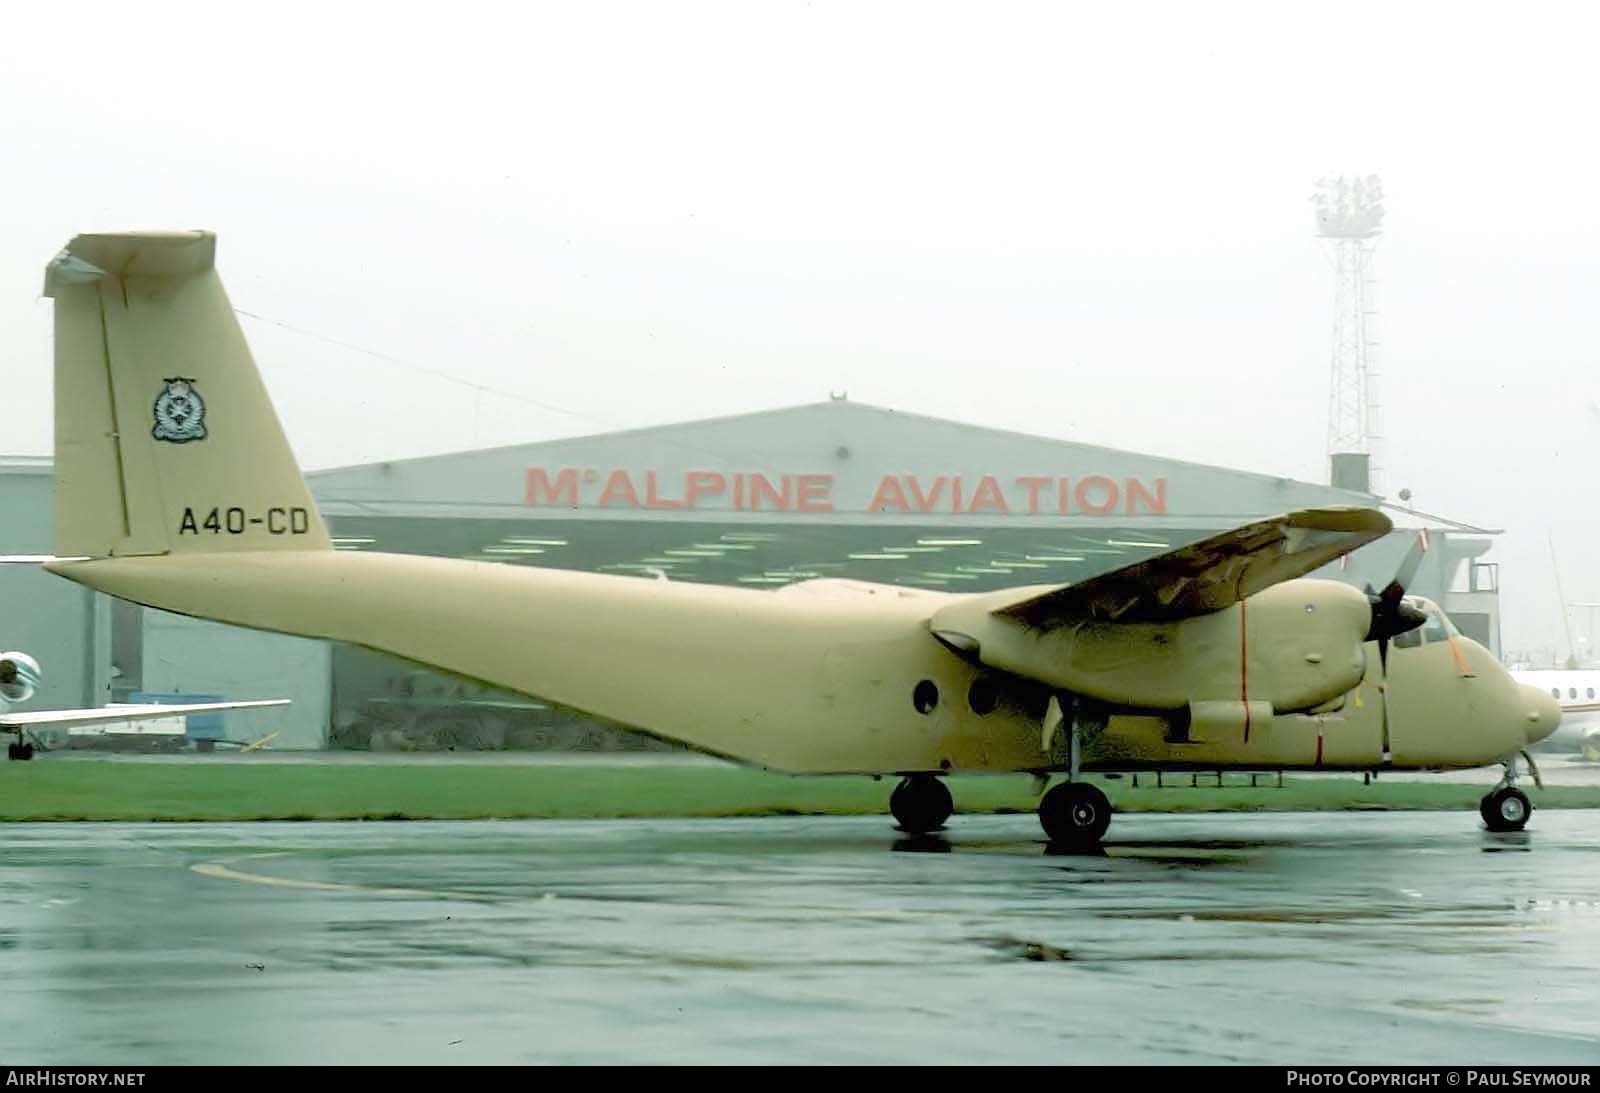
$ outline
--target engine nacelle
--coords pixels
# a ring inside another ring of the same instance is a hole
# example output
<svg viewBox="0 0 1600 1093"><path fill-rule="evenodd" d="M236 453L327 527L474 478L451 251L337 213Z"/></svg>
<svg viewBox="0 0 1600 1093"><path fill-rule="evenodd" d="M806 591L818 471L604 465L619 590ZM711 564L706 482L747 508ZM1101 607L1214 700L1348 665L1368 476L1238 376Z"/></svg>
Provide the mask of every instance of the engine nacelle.
<svg viewBox="0 0 1600 1093"><path fill-rule="evenodd" d="M1169 621L1135 622L1089 621L1040 633L994 616L971 638L982 662L1113 706L1174 710L1196 708L1205 716L1222 716L1223 704L1242 718L1262 703L1277 713L1306 711L1337 699L1358 685L1366 672L1366 642L1373 623L1373 607L1364 593L1334 580L1298 579L1278 584L1228 608L1205 615Z"/></svg>
<svg viewBox="0 0 1600 1093"><path fill-rule="evenodd" d="M41 682L42 674L38 663L29 655L19 652L0 652L0 695L9 702L23 702L32 697Z"/></svg>

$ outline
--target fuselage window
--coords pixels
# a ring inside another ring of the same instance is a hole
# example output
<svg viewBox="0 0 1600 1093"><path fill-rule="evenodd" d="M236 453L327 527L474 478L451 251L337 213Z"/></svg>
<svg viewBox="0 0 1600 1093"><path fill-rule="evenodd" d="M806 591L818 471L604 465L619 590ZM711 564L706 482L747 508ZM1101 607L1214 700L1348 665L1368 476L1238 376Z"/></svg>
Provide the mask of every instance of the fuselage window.
<svg viewBox="0 0 1600 1093"><path fill-rule="evenodd" d="M1559 688L1552 688L1551 693L1553 697L1559 700L1560 695Z"/></svg>
<svg viewBox="0 0 1600 1093"><path fill-rule="evenodd" d="M1569 688L1568 694L1570 699L1576 699L1577 695L1576 688Z"/></svg>
<svg viewBox="0 0 1600 1093"><path fill-rule="evenodd" d="M1591 687L1587 689L1587 697L1592 700L1595 696L1594 688Z"/></svg>

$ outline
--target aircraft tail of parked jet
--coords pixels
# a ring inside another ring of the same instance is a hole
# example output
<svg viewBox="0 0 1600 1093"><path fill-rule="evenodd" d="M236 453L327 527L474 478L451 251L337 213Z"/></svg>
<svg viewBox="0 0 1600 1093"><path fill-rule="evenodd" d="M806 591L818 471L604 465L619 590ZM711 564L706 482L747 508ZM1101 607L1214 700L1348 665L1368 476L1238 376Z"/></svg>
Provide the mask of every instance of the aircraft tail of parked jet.
<svg viewBox="0 0 1600 1093"><path fill-rule="evenodd" d="M213 264L216 238L211 232L80 234L47 266L45 294L54 298L56 357L56 437L55 554L60 557L157 555L166 553L327 549L332 548Z"/></svg>

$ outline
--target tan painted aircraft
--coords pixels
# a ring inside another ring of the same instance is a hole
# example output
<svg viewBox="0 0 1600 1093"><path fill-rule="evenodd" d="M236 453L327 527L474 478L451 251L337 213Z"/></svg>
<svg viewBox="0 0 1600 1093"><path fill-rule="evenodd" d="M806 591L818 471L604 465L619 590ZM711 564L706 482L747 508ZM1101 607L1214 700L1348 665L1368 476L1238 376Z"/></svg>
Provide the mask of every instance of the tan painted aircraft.
<svg viewBox="0 0 1600 1093"><path fill-rule="evenodd" d="M1111 819L1108 801L1079 772L1196 769L1385 771L1507 765L1507 778L1482 803L1489 827L1518 828L1528 819L1529 801L1514 785L1517 754L1555 729L1560 713L1547 692L1518 686L1488 651L1457 633L1433 604L1404 597L1405 572L1380 595L1305 575L1392 530L1383 514L1362 508L1320 508L1260 521L1080 583L961 595L831 579L756 590L431 557L335 551L286 440L215 269L211 232L79 235L48 266L45 292L55 300L56 554L89 558L47 563L52 572L129 601L236 625L356 644L613 720L718 755L782 771L900 775L889 806L904 831L936 830L953 811L941 773L969 771L1067 775L1041 798L1040 820L1053 843L1093 847ZM1433 618L1444 640L1387 647Z"/></svg>

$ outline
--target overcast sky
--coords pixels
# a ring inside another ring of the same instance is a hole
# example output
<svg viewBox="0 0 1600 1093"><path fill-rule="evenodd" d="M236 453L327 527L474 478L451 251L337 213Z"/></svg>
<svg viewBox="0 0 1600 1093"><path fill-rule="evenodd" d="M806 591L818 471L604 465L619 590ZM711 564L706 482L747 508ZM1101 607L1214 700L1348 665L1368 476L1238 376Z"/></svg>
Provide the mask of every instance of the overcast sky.
<svg viewBox="0 0 1600 1093"><path fill-rule="evenodd" d="M48 454L51 442L50 304L40 296L43 265L75 231L205 227L219 232L218 264L298 455L309 469L815 402L842 388L855 400L978 423L1317 481L1324 481L1334 278L1307 199L1321 175L1381 175L1389 210L1376 261L1383 404L1382 489L1411 488L1417 507L1499 529L1506 647L1565 647L1550 541L1568 601L1600 601L1596 467L1600 441L1600 225L1596 212L1596 14L1582 6L968 3L581 3L503 6L85 4L16 6L0 35L0 350L7 409L0 452Z"/></svg>

